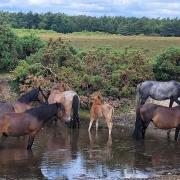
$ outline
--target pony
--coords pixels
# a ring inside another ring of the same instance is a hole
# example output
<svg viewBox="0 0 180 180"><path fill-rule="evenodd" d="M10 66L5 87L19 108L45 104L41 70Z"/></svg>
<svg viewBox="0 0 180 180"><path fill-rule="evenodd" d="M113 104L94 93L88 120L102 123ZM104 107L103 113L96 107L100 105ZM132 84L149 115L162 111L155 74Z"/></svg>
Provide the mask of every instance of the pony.
<svg viewBox="0 0 180 180"><path fill-rule="evenodd" d="M55 103L61 103L64 105L65 109L64 113L58 113L58 117L64 121L66 125L67 125L70 127L75 128L78 126L79 129L80 123L79 113L80 103L80 99L78 95L75 91L70 90L66 90L67 88L65 84L61 83L56 85L51 89L51 91L48 99L48 103L50 104Z"/></svg>
<svg viewBox="0 0 180 180"><path fill-rule="evenodd" d="M153 81L146 81L141 83L137 85L136 92L136 99L137 103L136 108L136 117L135 128L133 133L133 137L137 139L143 138L141 132L142 126L141 122L139 118L140 117L139 106L145 104L145 103L149 96L150 97L153 99L161 101L161 100L165 100L170 99L169 107L172 107L173 103L175 102L180 105L180 101L178 99L180 96L180 83L176 81L172 80L172 81L163 82ZM170 133L170 131L168 131L168 137Z"/></svg>
<svg viewBox="0 0 180 180"><path fill-rule="evenodd" d="M27 135L29 136L27 149L30 150L33 144L35 136L40 130L47 121L53 117L57 115L57 113L60 109L62 111L64 110L64 106L63 105L59 103L54 103L56 104L45 104L39 107L35 108L29 109L22 113L19 113L11 112L3 114L1 118L0 119L0 133L4 138L8 136L14 136L18 137Z"/></svg>
<svg viewBox="0 0 180 180"><path fill-rule="evenodd" d="M14 112L18 113L23 112L26 110L31 108L31 102L35 101L39 101L40 103L47 102L47 97L44 93L42 89L39 87L40 88L33 89L20 97L17 101L11 104L12 103L1 102L0 105L0 116L6 112Z"/></svg>
<svg viewBox="0 0 180 180"><path fill-rule="evenodd" d="M140 108L139 113L140 111L140 119L142 123L142 134L143 140L145 137L145 132L147 128L151 121L157 127L161 129L167 130L168 129L176 128L175 135L175 141L177 141L179 133L180 127L180 106L172 107L167 107L150 103L146 103L148 104L141 105Z"/></svg>
<svg viewBox="0 0 180 180"><path fill-rule="evenodd" d="M93 99L93 103L90 111L90 121L88 130L90 133L91 127L94 121L96 121L96 132L98 129L98 122L99 118L104 118L104 119L107 124L109 131L109 137L111 134L113 124L112 119L114 112L114 108L110 105L106 103L104 103L103 104L101 95L94 95Z"/></svg>

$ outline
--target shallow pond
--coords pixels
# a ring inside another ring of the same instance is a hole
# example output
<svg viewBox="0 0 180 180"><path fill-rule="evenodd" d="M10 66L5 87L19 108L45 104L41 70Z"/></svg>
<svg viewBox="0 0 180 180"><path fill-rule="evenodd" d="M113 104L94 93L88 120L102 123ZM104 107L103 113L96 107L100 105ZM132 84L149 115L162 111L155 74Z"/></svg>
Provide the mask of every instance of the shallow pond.
<svg viewBox="0 0 180 180"><path fill-rule="evenodd" d="M118 127L113 129L112 137L108 138L108 130L105 128L100 128L97 135L93 127L92 131L90 136L87 131L88 124L84 123L79 130L70 130L59 124L56 126L52 124L44 127L36 137L31 151L26 151L27 138L8 138L5 142L0 144L0 178L13 179L25 178L48 179L98 179L108 179L131 178L146 178L158 176L163 174L176 173L180 172L178 168L180 167L180 148L179 143L174 142L173 140L169 141L164 137L148 136L145 141L137 142L132 140L132 129L123 127Z"/></svg>

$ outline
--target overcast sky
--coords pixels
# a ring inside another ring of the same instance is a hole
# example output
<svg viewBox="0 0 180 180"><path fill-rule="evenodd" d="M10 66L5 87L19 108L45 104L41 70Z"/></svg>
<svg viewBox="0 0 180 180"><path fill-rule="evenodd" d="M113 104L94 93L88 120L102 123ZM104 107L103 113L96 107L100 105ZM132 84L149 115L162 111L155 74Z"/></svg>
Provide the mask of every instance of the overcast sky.
<svg viewBox="0 0 180 180"><path fill-rule="evenodd" d="M32 12L58 12L65 13L69 15L78 15L80 14L94 16L105 16L103 15L112 16L132 16L141 17L143 16L155 18L161 17L159 18L169 17L171 18L176 17L180 18L180 0L0 0L0 9L6 11L17 12L21 11L22 12L34 11Z"/></svg>

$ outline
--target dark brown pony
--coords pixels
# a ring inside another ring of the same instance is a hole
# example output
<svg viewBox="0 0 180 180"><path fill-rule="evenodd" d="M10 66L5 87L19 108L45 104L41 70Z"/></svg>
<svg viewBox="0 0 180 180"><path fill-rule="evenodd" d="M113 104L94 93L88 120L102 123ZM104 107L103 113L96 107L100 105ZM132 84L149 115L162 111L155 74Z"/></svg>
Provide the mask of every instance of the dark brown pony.
<svg viewBox="0 0 180 180"><path fill-rule="evenodd" d="M4 135L3 136L3 137L12 136L20 137L21 136L29 135L29 137L27 149L31 149L34 139L35 136L40 130L45 123L54 116L56 116L56 115L59 110L63 111L64 110L64 106L63 105L59 103L54 103L56 104L45 104L39 107L30 109L22 113L12 113L14 112L9 113L5 113L0 119L0 134Z"/></svg>
<svg viewBox="0 0 180 180"><path fill-rule="evenodd" d="M26 110L31 108L31 103L34 101L39 101L40 103L45 102L47 102L47 98L42 89L40 87L35 89L34 89L28 92L22 96L15 102L11 104L12 103L8 103L2 102L0 104L0 116L4 114L6 112L18 112L16 113L24 112Z"/></svg>
<svg viewBox="0 0 180 180"><path fill-rule="evenodd" d="M145 133L146 129L151 121L157 127L161 129L167 130L169 129L176 128L175 135L175 139L177 142L180 128L180 106L172 107L166 107L159 105L158 105L151 103L146 103L148 104L141 105L139 111L140 109L140 116L139 118L141 119L142 127L141 131L142 133L142 137L145 138Z"/></svg>

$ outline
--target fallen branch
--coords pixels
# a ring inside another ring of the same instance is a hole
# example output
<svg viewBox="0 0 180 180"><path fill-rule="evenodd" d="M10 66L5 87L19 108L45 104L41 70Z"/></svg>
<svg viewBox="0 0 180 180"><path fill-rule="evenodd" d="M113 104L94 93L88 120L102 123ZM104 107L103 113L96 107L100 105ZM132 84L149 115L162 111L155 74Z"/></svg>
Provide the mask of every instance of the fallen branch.
<svg viewBox="0 0 180 180"><path fill-rule="evenodd" d="M42 65L43 68L48 70L55 78L57 81L58 79L58 78L57 74L54 73L51 68L43 66Z"/></svg>

